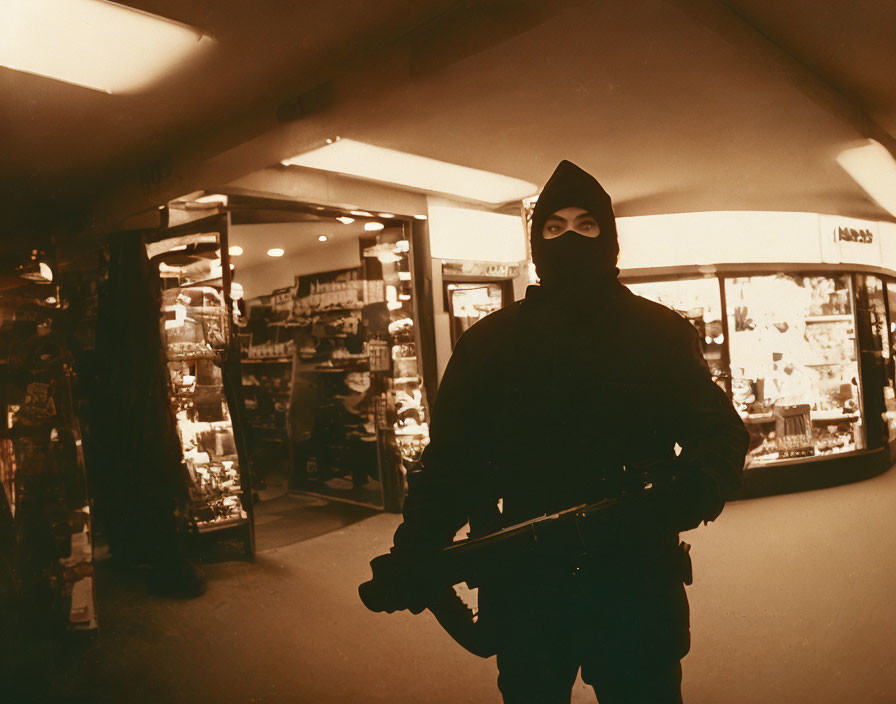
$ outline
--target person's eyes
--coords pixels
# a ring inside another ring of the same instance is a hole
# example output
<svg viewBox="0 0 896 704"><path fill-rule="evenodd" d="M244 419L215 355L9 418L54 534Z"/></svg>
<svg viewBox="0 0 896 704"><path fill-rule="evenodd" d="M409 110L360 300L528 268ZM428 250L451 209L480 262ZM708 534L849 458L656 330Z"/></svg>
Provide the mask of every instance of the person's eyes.
<svg viewBox="0 0 896 704"><path fill-rule="evenodd" d="M560 233L562 226L558 224L548 224L546 227L546 231L552 234Z"/></svg>
<svg viewBox="0 0 896 704"><path fill-rule="evenodd" d="M580 228L584 231L589 232L598 227L597 223L594 221L585 221L580 224Z"/></svg>

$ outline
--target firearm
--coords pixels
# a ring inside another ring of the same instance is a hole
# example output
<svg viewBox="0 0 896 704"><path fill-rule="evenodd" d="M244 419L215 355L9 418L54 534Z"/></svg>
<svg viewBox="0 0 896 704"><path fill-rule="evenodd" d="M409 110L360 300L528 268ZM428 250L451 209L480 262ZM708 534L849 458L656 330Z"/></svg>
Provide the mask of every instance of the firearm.
<svg viewBox="0 0 896 704"><path fill-rule="evenodd" d="M486 632L478 628L477 614L464 603L453 587L463 581L474 587L483 576L494 571L495 565L541 551L573 561L601 548L610 538L609 520L616 523L620 520L637 523L653 510L655 501L663 491L646 480L635 490L519 523L480 537L471 537L453 542L415 566L415 572L421 577L420 586L429 585L428 593L434 595L426 606L452 638L469 651L484 658L494 654L494 645ZM395 595L407 593L406 572L399 570L393 554L385 554L371 560L373 578L359 586L359 596L367 608L374 612L393 611L408 607L395 604L402 600Z"/></svg>

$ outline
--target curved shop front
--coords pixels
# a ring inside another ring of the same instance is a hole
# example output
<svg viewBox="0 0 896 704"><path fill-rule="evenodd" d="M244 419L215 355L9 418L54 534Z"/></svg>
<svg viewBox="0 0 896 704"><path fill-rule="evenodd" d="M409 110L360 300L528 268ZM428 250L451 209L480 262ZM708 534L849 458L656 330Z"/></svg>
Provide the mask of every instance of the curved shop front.
<svg viewBox="0 0 896 704"><path fill-rule="evenodd" d="M896 455L896 225L804 213L701 213L619 219L621 280L636 293L677 310L698 329L714 380L726 391L750 432L751 442L745 474L745 495L792 491L853 481L886 471Z"/></svg>

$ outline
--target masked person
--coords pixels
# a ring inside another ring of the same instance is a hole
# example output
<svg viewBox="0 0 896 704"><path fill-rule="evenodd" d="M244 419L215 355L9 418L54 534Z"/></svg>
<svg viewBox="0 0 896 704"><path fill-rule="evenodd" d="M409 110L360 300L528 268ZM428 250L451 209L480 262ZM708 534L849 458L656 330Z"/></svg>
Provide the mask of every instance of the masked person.
<svg viewBox="0 0 896 704"><path fill-rule="evenodd" d="M598 543L574 559L552 551L549 543L530 553L498 560L479 586L480 624L494 631L500 689L507 704L568 702L578 671L594 687L601 704L680 702L681 660L690 647L688 608L684 587L690 563L677 534L717 518L725 501L739 490L749 436L724 392L712 381L694 327L673 311L634 295L617 281L618 236L610 198L593 176L563 160L542 191L532 217L531 250L541 285L528 287L526 298L486 317L462 335L447 368L432 412L431 441L418 467L409 474L403 521L396 532L391 557L412 576L415 566L449 542L467 521L474 536L615 495L650 475L654 490L650 502L621 503L601 520ZM432 597L422 581L411 578L393 607L420 611Z"/></svg>

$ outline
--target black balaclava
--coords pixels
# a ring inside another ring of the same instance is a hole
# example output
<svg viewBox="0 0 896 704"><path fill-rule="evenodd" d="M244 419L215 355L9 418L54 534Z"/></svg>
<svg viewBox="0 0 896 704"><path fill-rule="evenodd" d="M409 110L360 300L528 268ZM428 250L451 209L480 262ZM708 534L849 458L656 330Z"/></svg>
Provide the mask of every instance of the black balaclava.
<svg viewBox="0 0 896 704"><path fill-rule="evenodd" d="M541 192L532 216L531 239L532 258L542 285L548 288L564 288L568 286L594 285L599 286L611 283L618 275L617 262L619 250L615 220L610 197L595 178L571 162L564 160L559 164ZM548 240L543 239L542 230L549 216L558 211L570 207L583 208L595 218L601 232L597 238L588 238L570 231Z"/></svg>

